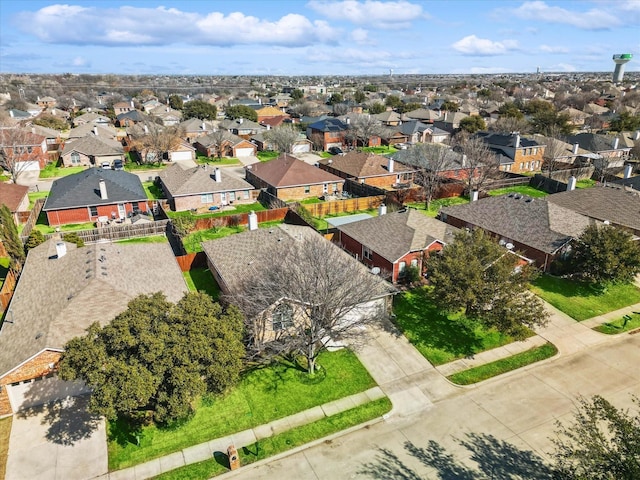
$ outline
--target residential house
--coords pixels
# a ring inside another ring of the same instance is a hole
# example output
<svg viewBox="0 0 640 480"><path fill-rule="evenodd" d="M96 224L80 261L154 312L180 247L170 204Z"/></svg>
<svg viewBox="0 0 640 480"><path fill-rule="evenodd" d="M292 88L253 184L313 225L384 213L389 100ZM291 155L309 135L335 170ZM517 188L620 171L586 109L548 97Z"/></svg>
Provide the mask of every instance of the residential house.
<svg viewBox="0 0 640 480"><path fill-rule="evenodd" d="M110 125L111 121L107 116L94 112L89 112L78 116L73 119L73 123L75 127L82 125L88 124L95 125L102 125L100 126Z"/></svg>
<svg viewBox="0 0 640 480"><path fill-rule="evenodd" d="M252 194L254 187L228 170L223 171L206 164L193 166L186 162L178 162L161 171L159 175L159 179L170 205L171 209L175 211L198 210L207 210L213 206L222 208L227 205L242 203L251 203L255 200Z"/></svg>
<svg viewBox="0 0 640 480"><path fill-rule="evenodd" d="M435 131L441 132L440 136L442 137L442 141L450 136L450 134L441 129L437 129L431 125L425 124L418 120L410 120L404 122L400 125L399 129L402 134L407 136L407 141L410 143L425 143L433 140ZM436 133L435 138L439 137Z"/></svg>
<svg viewBox="0 0 640 480"><path fill-rule="evenodd" d="M65 345L72 338L86 334L86 329L94 322L104 325L126 309L129 302L139 295L162 292L170 302L178 302L188 290L182 274L168 243L140 244L104 243L77 248L75 244L52 239L30 250L0 332L0 417L22 409L88 391L83 383L62 382L56 375L59 360Z"/></svg>
<svg viewBox="0 0 640 480"><path fill-rule="evenodd" d="M182 116L182 112L167 106L161 104L147 112L150 114L149 115L154 117L159 118L164 126L170 126L177 125L181 122Z"/></svg>
<svg viewBox="0 0 640 480"><path fill-rule="evenodd" d="M427 129L423 133L423 143L444 143L450 138L451 134L448 132L432 125L429 125Z"/></svg>
<svg viewBox="0 0 640 480"><path fill-rule="evenodd" d="M308 139L312 142L316 148L326 151L332 147L343 147L344 145L345 134L348 128L348 126L341 121L335 118L327 117L327 118L310 124L307 128L306 134Z"/></svg>
<svg viewBox="0 0 640 480"><path fill-rule="evenodd" d="M519 173L535 171L539 171L542 167L545 145L539 143L534 140L524 137L516 132L507 134L491 132L477 132L477 137L483 140L493 151L502 155L500 166L500 171L509 171L515 173Z"/></svg>
<svg viewBox="0 0 640 480"><path fill-rule="evenodd" d="M434 251L440 251L446 243L452 240L454 234L458 229L446 223L427 216L415 209L407 209L386 214L384 206L377 217L344 224L337 227L338 233L334 240L346 250L370 268L378 267L381 271L389 274L392 282L397 283L405 275L407 267L415 267L423 274L425 256Z"/></svg>
<svg viewBox="0 0 640 480"><path fill-rule="evenodd" d="M37 99L36 104L44 109L55 107L57 103L56 99L50 96L40 97L38 95Z"/></svg>
<svg viewBox="0 0 640 480"><path fill-rule="evenodd" d="M459 228L481 228L499 240L500 244L511 250L518 252L535 262L536 266L546 272L554 260L569 250L571 241L579 236L589 224L593 223L589 218L572 210L548 201L553 195L546 198L532 198L513 193L507 195L483 198L468 204L443 207L440 212L440 220Z"/></svg>
<svg viewBox="0 0 640 480"><path fill-rule="evenodd" d="M401 115L396 112L391 110L377 114L371 115L371 119L372 118L380 122L383 126L395 127L401 125L402 123Z"/></svg>
<svg viewBox="0 0 640 480"><path fill-rule="evenodd" d="M254 229L231 236L201 243L207 259L207 263L212 274L223 293L229 295L241 295L243 291L243 283L246 279L259 277L278 259L286 259L295 247L297 242L304 242L322 248L328 243L343 259L340 268L346 267L353 278L366 278L370 282L371 275L366 268L337 246L330 243L310 227L282 224L277 227ZM377 278L375 287L370 290L370 300L363 305L368 312L373 308L387 310L390 305L391 296L397 291L381 278ZM283 312L275 307L272 311L264 312L268 316L266 330L260 334L262 341L270 341L280 331L287 328L283 318ZM293 312L290 307L287 322L294 322ZM358 315L361 310L357 308L350 315Z"/></svg>
<svg viewBox="0 0 640 480"><path fill-rule="evenodd" d="M288 154L284 153L272 161L257 163L246 167L246 180L259 189L265 189L272 195L282 200L300 200L327 195L340 195L343 189L344 179L306 163Z"/></svg>
<svg viewBox="0 0 640 480"><path fill-rule="evenodd" d="M306 138L303 133L300 133L299 138L292 144L291 153L294 155L301 153L307 153L312 151L313 147L312 142ZM258 151L274 151L276 147L269 141L265 137L263 133L251 136L251 142L257 147Z"/></svg>
<svg viewBox="0 0 640 480"><path fill-rule="evenodd" d="M385 189L390 189L410 186L413 182L415 169L395 162L394 159L367 152L352 151L343 155L339 155L320 160L319 167L324 170L345 179L350 179L357 182Z"/></svg>
<svg viewBox="0 0 640 480"><path fill-rule="evenodd" d="M610 224L630 231L636 235L640 235L640 192L632 188L625 188L625 184L634 183L626 179L620 179L617 184L610 184L584 189L577 189L554 194L547 197L549 203L587 217L595 221Z"/></svg>
<svg viewBox="0 0 640 480"><path fill-rule="evenodd" d="M609 135L590 133L581 133L567 137L567 142L573 144L578 144L580 148L591 152L598 155L607 162L606 168L615 167L622 167L626 158L629 156L632 146L629 146L625 140L621 141L622 135Z"/></svg>
<svg viewBox="0 0 640 480"><path fill-rule="evenodd" d="M208 157L234 157L238 158L243 157L255 156L258 148L250 141L233 134L227 131L219 131L195 138L194 146L199 153Z"/></svg>
<svg viewBox="0 0 640 480"><path fill-rule="evenodd" d="M445 157L439 170L439 176L443 178L466 181L471 173L475 177L480 174L481 165L477 166L473 171L467 163L466 156L453 150L449 146L438 144L438 147L446 149ZM393 158L397 164L405 165L418 171L415 175L415 182L419 183L420 174L419 172L424 166L429 164L428 160L417 157L413 151L409 150L400 150L387 156Z"/></svg>
<svg viewBox="0 0 640 480"><path fill-rule="evenodd" d="M201 136L207 135L217 130L216 129L213 124L213 123L195 118L192 118L187 120L180 123L180 127L184 134L184 138L187 142L192 143L196 140L195 139Z"/></svg>
<svg viewBox="0 0 640 480"><path fill-rule="evenodd" d="M419 109L404 113L406 114L404 115L410 119L418 120L423 123L432 124L441 118L441 111L429 109L421 108Z"/></svg>
<svg viewBox="0 0 640 480"><path fill-rule="evenodd" d="M460 128L460 122L469 115L459 112L450 112L446 111L439 119L434 121L434 126L446 131L452 133L456 131Z"/></svg>
<svg viewBox="0 0 640 480"><path fill-rule="evenodd" d="M86 123L88 124L83 124L70 130L67 137L68 141L91 136L99 137L103 139L114 140L118 140L118 132L115 127L110 125L94 124Z"/></svg>
<svg viewBox="0 0 640 480"><path fill-rule="evenodd" d="M265 130L260 124L244 118L237 118L239 119L231 120L227 119L220 122L220 128L228 131L248 141L252 136Z"/></svg>
<svg viewBox="0 0 640 480"><path fill-rule="evenodd" d="M125 127L133 125L137 123L148 121L148 117L143 113L137 110L131 110L131 111L119 114L116 118L116 124L121 127Z"/></svg>
<svg viewBox="0 0 640 480"><path fill-rule="evenodd" d="M265 106L255 111L258 115L257 120L258 123L263 123L264 120L280 117L288 118L290 116L285 113L282 109L274 106Z"/></svg>
<svg viewBox="0 0 640 480"><path fill-rule="evenodd" d="M168 161L173 162L186 160L190 160L194 161L196 158L196 149L191 145L182 139L177 145L170 149L167 153Z"/></svg>
<svg viewBox="0 0 640 480"><path fill-rule="evenodd" d="M44 127L37 125L32 125L31 128L32 133L44 136L46 138L47 150L49 156L52 161L57 161L59 156L61 145L62 147L63 142L60 131L46 127Z"/></svg>
<svg viewBox="0 0 640 480"><path fill-rule="evenodd" d="M118 102L113 105L114 114L117 116L124 113L130 112L135 110L135 108L133 100L132 100L128 102Z"/></svg>
<svg viewBox="0 0 640 480"><path fill-rule="evenodd" d="M124 219L130 214L148 211L147 195L138 176L121 170L105 170L98 168L90 168L81 172L54 180L43 209L47 216L49 226L55 226L74 223L96 222L101 216L110 219Z"/></svg>
<svg viewBox="0 0 640 480"><path fill-rule="evenodd" d="M117 141L97 136L87 136L75 140L66 142L60 155L63 166L99 166L104 162L113 163L114 160L124 160L124 150L122 145Z"/></svg>
<svg viewBox="0 0 640 480"><path fill-rule="evenodd" d="M16 127L0 127L0 164L4 165L8 170L12 170L10 166L5 165L7 159L12 163L23 162L27 162L38 165L39 169L43 169L50 159L48 153L46 137L34 132L30 129L14 126ZM22 168L15 168L19 172Z"/></svg>
<svg viewBox="0 0 640 480"><path fill-rule="evenodd" d="M1 182L0 185L0 205L6 205L12 213L15 224L20 225L21 223L17 212L21 212L28 211L30 202L28 197L29 187L20 185Z"/></svg>

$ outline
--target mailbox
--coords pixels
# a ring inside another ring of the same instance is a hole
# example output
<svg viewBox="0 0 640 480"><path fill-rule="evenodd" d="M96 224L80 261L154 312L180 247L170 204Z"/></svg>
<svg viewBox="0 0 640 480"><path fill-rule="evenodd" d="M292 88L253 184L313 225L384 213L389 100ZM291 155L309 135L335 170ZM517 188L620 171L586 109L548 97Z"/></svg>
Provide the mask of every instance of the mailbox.
<svg viewBox="0 0 640 480"><path fill-rule="evenodd" d="M239 468L240 467L240 463L238 454L236 449L234 445L230 445L227 450L229 464L230 470L234 470Z"/></svg>

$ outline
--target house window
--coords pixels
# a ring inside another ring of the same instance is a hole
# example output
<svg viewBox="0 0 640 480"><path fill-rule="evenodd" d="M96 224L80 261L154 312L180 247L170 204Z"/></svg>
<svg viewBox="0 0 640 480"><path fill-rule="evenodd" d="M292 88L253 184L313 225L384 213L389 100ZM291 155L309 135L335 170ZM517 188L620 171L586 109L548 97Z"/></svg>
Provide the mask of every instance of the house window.
<svg viewBox="0 0 640 480"><path fill-rule="evenodd" d="M244 191L243 194L244 199L249 199L250 195L249 191Z"/></svg>
<svg viewBox="0 0 640 480"><path fill-rule="evenodd" d="M231 201L235 201L236 197L236 193L234 192L229 192L229 200Z"/></svg>
<svg viewBox="0 0 640 480"><path fill-rule="evenodd" d="M308 185L304 187L304 192L305 194L309 194L310 192L310 186Z"/></svg>
<svg viewBox="0 0 640 480"><path fill-rule="evenodd" d="M27 148L27 153L31 154L32 152L32 148L33 147L29 146Z"/></svg>
<svg viewBox="0 0 640 480"><path fill-rule="evenodd" d="M201 203L213 203L213 195L212 193L208 193L206 194L202 194L200 195L201 201Z"/></svg>
<svg viewBox="0 0 640 480"><path fill-rule="evenodd" d="M55 144L57 143L55 138L48 138L46 141L48 145Z"/></svg>
<svg viewBox="0 0 640 480"><path fill-rule="evenodd" d="M362 257L371 260L372 258L372 254L371 250L367 247L363 245L362 248Z"/></svg>
<svg viewBox="0 0 640 480"><path fill-rule="evenodd" d="M415 259L415 258L411 260L411 267L415 267L414 268L418 266L418 259Z"/></svg>
<svg viewBox="0 0 640 480"><path fill-rule="evenodd" d="M73 152L70 157L72 166L73 165L80 164L81 162L80 156L77 152Z"/></svg>
<svg viewBox="0 0 640 480"><path fill-rule="evenodd" d="M90 209L90 215L91 217L95 217L99 215L98 214L97 206L91 206Z"/></svg>
<svg viewBox="0 0 640 480"><path fill-rule="evenodd" d="M328 193L328 184L324 183L326 184L323 184L323 192L324 194Z"/></svg>
<svg viewBox="0 0 640 480"><path fill-rule="evenodd" d="M339 184L335 183L333 185L333 193L336 193L338 190L338 185Z"/></svg>
<svg viewBox="0 0 640 480"><path fill-rule="evenodd" d="M289 304L283 303L276 306L272 314L272 326L274 331L279 331L287 329L293 326L293 308Z"/></svg>
<svg viewBox="0 0 640 480"><path fill-rule="evenodd" d="M398 263L399 267L399 271L398 269L399 275L401 277L405 275L406 273L406 262L402 261Z"/></svg>
<svg viewBox="0 0 640 480"><path fill-rule="evenodd" d="M504 171L511 171L511 164L506 164L504 169L506 170Z"/></svg>

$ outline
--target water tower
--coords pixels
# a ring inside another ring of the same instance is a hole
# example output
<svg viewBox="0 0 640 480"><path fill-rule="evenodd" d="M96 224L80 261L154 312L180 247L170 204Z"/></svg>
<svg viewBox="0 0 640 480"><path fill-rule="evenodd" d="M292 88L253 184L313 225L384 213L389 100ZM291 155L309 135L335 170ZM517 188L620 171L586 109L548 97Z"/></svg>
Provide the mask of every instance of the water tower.
<svg viewBox="0 0 640 480"><path fill-rule="evenodd" d="M613 74L613 83L621 83L623 79L624 71L624 65L632 59L633 55L631 54L613 54L613 60L616 65Z"/></svg>

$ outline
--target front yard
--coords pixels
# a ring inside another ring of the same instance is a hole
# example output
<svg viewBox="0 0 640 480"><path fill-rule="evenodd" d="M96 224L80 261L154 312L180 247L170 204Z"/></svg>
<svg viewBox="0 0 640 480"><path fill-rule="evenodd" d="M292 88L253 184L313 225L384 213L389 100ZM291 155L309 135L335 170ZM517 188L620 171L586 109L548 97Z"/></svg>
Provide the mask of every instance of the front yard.
<svg viewBox="0 0 640 480"><path fill-rule="evenodd" d="M487 350L502 346L512 342L512 338L493 329L487 329L460 314L445 314L438 311L429 298L429 287L421 287L396 296L394 300L394 312L396 316L395 322L407 338L426 359L435 366L440 365Z"/></svg>
<svg viewBox="0 0 640 480"><path fill-rule="evenodd" d="M593 289L587 284L548 275L542 275L533 282L532 291L552 305L576 320L581 321L619 309L640 302L640 290L633 284L612 285L602 292Z"/></svg>
<svg viewBox="0 0 640 480"><path fill-rule="evenodd" d="M376 384L354 354L347 349L334 352L323 352L318 361L323 373L317 374L319 381L310 381L306 373L293 363L283 361L270 367L252 371L246 374L238 386L226 395L219 397L208 396L200 401L194 417L180 425L172 428L144 427L138 434L139 446L134 432L124 421L110 422L108 428L109 470L115 470L138 464L179 450L186 447L241 431L341 398L367 390Z"/></svg>
<svg viewBox="0 0 640 480"><path fill-rule="evenodd" d="M49 163L40 171L39 178L44 179L50 178L61 177L71 175L83 171L86 167L82 166L72 167L58 167L53 163Z"/></svg>

